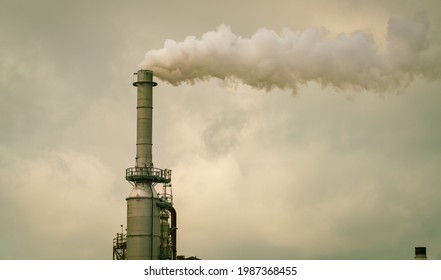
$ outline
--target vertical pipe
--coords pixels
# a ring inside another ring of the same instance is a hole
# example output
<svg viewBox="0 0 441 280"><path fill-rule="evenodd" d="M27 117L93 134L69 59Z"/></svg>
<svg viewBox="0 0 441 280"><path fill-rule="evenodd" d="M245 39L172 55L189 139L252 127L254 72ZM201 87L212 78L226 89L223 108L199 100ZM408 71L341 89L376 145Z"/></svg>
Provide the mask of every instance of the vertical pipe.
<svg viewBox="0 0 441 280"><path fill-rule="evenodd" d="M152 81L153 77L153 72L148 70L139 70L137 73L137 81L132 84L137 87L137 142L136 167L147 166L152 166L152 128L153 106L153 100L152 87L158 85Z"/></svg>
<svg viewBox="0 0 441 280"><path fill-rule="evenodd" d="M171 207L169 210L171 214L171 226L172 230L171 234L172 242L172 247L173 255L174 256L171 258L175 260L177 255L177 215L176 211L174 207Z"/></svg>

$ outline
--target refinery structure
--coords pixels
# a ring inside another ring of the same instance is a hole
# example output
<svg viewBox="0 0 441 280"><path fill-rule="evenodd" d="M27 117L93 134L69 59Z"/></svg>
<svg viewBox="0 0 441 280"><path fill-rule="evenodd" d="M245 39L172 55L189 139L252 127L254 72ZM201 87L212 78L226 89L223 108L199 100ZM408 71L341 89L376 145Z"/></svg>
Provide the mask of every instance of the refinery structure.
<svg viewBox="0 0 441 280"><path fill-rule="evenodd" d="M113 259L122 260L133 260L176 259L176 225L177 219L176 212L173 206L173 200L171 184L171 170L154 167L152 157L152 135L153 99L152 88L158 84L153 81L153 72L149 70L139 70L136 74L136 81L132 83L137 89L137 124L136 157L135 166L126 169L125 179L132 185L132 189L127 198L127 233L122 229L113 241Z"/></svg>
<svg viewBox="0 0 441 280"><path fill-rule="evenodd" d="M125 233L123 227L113 240L113 260L164 260L187 259L199 259L195 257L177 256L177 215L173 205L171 178L171 170L158 168L154 166L152 158L153 89L158 84L153 79L153 72L149 70L140 70L135 74L136 80L132 83L137 89L137 122L136 155L135 166L126 169L125 178L132 185L132 189L127 198L127 228ZM427 260L426 247L415 247L415 260Z"/></svg>

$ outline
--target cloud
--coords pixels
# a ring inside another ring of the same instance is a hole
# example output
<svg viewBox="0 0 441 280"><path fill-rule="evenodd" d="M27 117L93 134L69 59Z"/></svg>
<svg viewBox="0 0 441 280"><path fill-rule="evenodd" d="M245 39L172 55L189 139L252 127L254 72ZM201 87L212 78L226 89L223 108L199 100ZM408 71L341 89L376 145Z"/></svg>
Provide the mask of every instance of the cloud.
<svg viewBox="0 0 441 280"><path fill-rule="evenodd" d="M428 225L439 214L437 186L441 178L435 171L439 163L439 149L430 144L432 137L439 138L439 133L433 130L435 119L423 126L415 127L415 123L426 122L435 109L422 113L414 101L421 94L433 102L439 98L430 94L430 90L382 100L375 96L364 96L350 102L326 91L319 93L313 89L294 99L279 94L261 95L241 89L241 95L224 94L224 98L216 101L218 113L212 114L209 107L199 109L206 118L196 123L189 119L180 119L180 124L193 123L192 136L196 141L188 142L173 166L176 205L180 217L179 224L180 252L207 258L242 257L262 259L278 256L286 258L361 259L381 259L412 258L412 247L422 243L437 248L439 228L436 224ZM212 135L233 135L234 145L222 150L202 145L207 138L206 130ZM254 101L250 107L230 106L248 94ZM238 252L237 244L244 244L242 248L250 248L248 253ZM230 133L230 124L235 124L242 129ZM208 245L214 237L220 245ZM187 136L184 129L179 134L184 140ZM432 259L440 255L436 251L432 251ZM211 155L207 151L218 152Z"/></svg>
<svg viewBox="0 0 441 280"><path fill-rule="evenodd" d="M115 179L110 168L93 156L66 150L68 151L53 151L42 157L33 159L17 160L1 169L3 191L2 200L7 202L7 206L2 209L2 221L7 221L3 228L2 236L17 247L12 254L8 249L9 255L2 255L2 258L59 259L96 258L101 255L95 251L97 247L104 249L110 246L110 237L116 225L111 224L108 215L116 214L112 205L116 203L110 191ZM106 236L107 240L94 244L99 235Z"/></svg>

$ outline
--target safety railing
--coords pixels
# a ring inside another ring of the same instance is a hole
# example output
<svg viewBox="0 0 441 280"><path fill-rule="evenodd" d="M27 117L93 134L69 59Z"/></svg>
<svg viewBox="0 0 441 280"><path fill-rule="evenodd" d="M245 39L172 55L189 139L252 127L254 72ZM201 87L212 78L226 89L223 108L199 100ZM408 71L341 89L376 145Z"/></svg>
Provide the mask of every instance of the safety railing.
<svg viewBox="0 0 441 280"><path fill-rule="evenodd" d="M132 167L126 169L126 178L128 181L139 182L146 181L144 182L165 183L169 183L171 180L171 170L167 169L161 169L148 166L143 167Z"/></svg>

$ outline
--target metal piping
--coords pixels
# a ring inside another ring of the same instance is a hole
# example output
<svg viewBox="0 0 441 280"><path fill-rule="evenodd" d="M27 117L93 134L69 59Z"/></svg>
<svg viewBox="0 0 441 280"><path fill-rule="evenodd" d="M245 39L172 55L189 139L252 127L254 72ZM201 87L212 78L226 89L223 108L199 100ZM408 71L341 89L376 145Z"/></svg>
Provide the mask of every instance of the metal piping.
<svg viewBox="0 0 441 280"><path fill-rule="evenodd" d="M137 77L137 81L132 84L137 87L137 139L136 146L137 144L136 165L137 167L146 166L152 166L152 129L153 107L153 99L152 88L158 84L152 81L154 72L147 70L140 70L136 73Z"/></svg>
<svg viewBox="0 0 441 280"><path fill-rule="evenodd" d="M153 242L153 238L154 230L153 232L154 226L154 221L153 214L150 220L150 231L151 235L150 242L150 257L151 255L153 260L154 259ZM151 201L151 213L154 213L154 202L152 198Z"/></svg>
<svg viewBox="0 0 441 280"><path fill-rule="evenodd" d="M169 210L171 214L171 233L172 245L173 255L173 259L176 260L177 252L177 214L175 209L173 208L175 207L171 207Z"/></svg>

